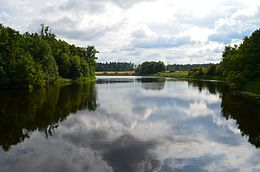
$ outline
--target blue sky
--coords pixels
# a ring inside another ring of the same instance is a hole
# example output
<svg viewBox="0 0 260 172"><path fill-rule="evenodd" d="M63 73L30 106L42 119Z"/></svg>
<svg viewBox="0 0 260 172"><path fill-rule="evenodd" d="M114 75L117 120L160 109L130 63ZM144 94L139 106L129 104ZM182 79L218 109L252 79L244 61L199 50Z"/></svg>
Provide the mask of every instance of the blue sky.
<svg viewBox="0 0 260 172"><path fill-rule="evenodd" d="M183 64L188 63L206 63L211 62L215 63L220 61L222 52L225 45L234 44L239 44L244 37L249 35L260 26L260 0L254 0L181 0L94 0L61 0L57 1L49 0L42 1L38 0L0 0L0 23L14 28L18 30L22 33L26 31L34 32L38 32L41 24L49 25L54 33L60 38L80 46L95 45L100 52L98 61L127 61L135 63L141 63L148 60L161 60L168 64L179 63Z"/></svg>

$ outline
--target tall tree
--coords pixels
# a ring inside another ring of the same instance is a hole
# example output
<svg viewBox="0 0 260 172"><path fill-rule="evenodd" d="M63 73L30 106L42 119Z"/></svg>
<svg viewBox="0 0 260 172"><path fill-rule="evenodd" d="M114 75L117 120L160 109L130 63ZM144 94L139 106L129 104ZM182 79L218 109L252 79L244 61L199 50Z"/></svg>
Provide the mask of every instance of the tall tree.
<svg viewBox="0 0 260 172"><path fill-rule="evenodd" d="M42 24L40 33L35 33L31 34L27 32L22 34L8 27L6 27L0 24L0 87L25 87L29 85L36 86L42 86L47 85L47 83L56 81L59 76L66 78L77 79L80 77L84 77L91 78L95 77L95 67L96 53L98 53L94 46L89 46L86 48L68 44L67 42L61 40L57 40L55 34L52 33L50 27Z"/></svg>

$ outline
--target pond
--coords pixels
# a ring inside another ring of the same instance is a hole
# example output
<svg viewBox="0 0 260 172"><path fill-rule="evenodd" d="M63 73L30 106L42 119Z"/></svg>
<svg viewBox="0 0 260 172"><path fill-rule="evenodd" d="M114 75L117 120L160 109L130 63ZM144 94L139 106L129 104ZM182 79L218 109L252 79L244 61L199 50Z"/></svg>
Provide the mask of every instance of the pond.
<svg viewBox="0 0 260 172"><path fill-rule="evenodd" d="M108 76L98 77L96 83L58 87L50 87L46 89L40 89L29 92L24 90L0 90L0 171L6 171L10 172L23 171L44 172L48 171L77 172L85 171L96 172L108 171L125 172L162 171L160 172L182 171L260 171L260 104L252 100L231 93L226 85L222 83L181 81L170 79L151 77L122 77Z"/></svg>

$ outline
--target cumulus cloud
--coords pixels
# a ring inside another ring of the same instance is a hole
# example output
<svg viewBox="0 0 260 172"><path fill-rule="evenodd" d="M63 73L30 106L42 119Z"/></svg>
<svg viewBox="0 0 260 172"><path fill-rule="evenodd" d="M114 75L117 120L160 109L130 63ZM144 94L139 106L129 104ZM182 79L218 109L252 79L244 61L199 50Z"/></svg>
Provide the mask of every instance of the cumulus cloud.
<svg viewBox="0 0 260 172"><path fill-rule="evenodd" d="M100 1L96 1L82 0L75 1L71 0L68 0L66 1L57 8L62 11L66 11L76 13L80 11L84 11L94 15L104 11L105 9L104 3Z"/></svg>
<svg viewBox="0 0 260 172"><path fill-rule="evenodd" d="M191 40L189 36L185 36L187 37L149 37L136 39L132 42L133 46L133 47L138 48L167 48L176 47L187 44L191 42Z"/></svg>
<svg viewBox="0 0 260 172"><path fill-rule="evenodd" d="M218 19L215 23L215 33L209 36L209 40L219 42L223 42L224 44L228 44L232 43L232 41L240 40L247 36L251 35L252 30L254 30L258 29L260 22L260 17L259 19L260 13L260 7L258 6L251 8L247 9L243 9L243 10L239 9L233 13L230 17L226 17Z"/></svg>
<svg viewBox="0 0 260 172"><path fill-rule="evenodd" d="M114 4L122 8L130 8L135 5L139 3L147 1L148 2L155 1L153 0L98 0L94 1L88 0L81 0L75 1L71 0L67 0L62 6L61 4L61 9L64 10L71 10L79 7L83 9L86 7L88 7L84 9L86 10L90 10L88 11L96 13L94 12L101 10L99 9L103 9L105 3L109 3Z"/></svg>
<svg viewBox="0 0 260 172"><path fill-rule="evenodd" d="M249 36L254 30L258 29L260 22L260 2L257 0L249 0L246 2L239 0L235 2L220 0L209 1L203 0L194 1L188 0L179 1L165 0L99 0L95 1L85 0L74 1L70 0L55 1L47 0L43 2L38 0L16 1L18 0L0 0L1 5L0 10L0 23L13 27L21 32L29 31L34 32L39 31L39 25L43 23L51 26L53 32L60 38L80 46L95 45L101 53L99 55L99 61L131 61L136 63L140 63L147 60L163 60L167 63L196 63L219 62L221 58L221 50L226 45L238 42L245 36Z"/></svg>

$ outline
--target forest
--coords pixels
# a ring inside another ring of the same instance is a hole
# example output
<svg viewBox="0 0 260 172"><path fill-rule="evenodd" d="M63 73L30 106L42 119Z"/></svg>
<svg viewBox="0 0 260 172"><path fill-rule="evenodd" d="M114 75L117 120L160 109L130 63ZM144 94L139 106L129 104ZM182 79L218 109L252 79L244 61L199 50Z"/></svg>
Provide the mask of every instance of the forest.
<svg viewBox="0 0 260 172"><path fill-rule="evenodd" d="M133 63L123 62L114 62L104 63L98 62L100 63L96 63L96 71L123 71L133 71L134 69L134 65Z"/></svg>
<svg viewBox="0 0 260 172"><path fill-rule="evenodd" d="M177 64L165 66L163 62L147 61L136 67L132 63L122 62L96 63L96 55L98 52L94 46L80 47L70 44L63 40L57 39L55 34L51 32L50 27L42 24L39 33L27 33L21 34L17 31L11 28L0 24L0 87L3 88L45 86L49 83L54 83L62 78L74 80L95 79L95 71L131 71L135 70L135 75L150 75L162 72L164 76L170 75L175 76L180 75L189 78L219 79L227 81L232 87L243 88L245 87L252 90L259 90L260 84L260 29L253 32L251 36L245 37L240 45L226 46L223 52L222 59L219 64L195 64L177 65ZM187 71L187 75L182 72L176 73L175 71ZM166 69L170 74L165 73Z"/></svg>
<svg viewBox="0 0 260 172"><path fill-rule="evenodd" d="M223 54L223 59L220 64L220 69L222 73L226 78L229 83L233 83L237 85L242 85L246 84L250 82L259 81L260 79L260 29L254 32L250 37L245 37L242 43L238 46L239 45L230 46L226 46L224 51Z"/></svg>
<svg viewBox="0 0 260 172"><path fill-rule="evenodd" d="M60 78L65 78L74 80L79 79L86 78L90 79L95 77L95 67L96 53L98 53L94 46L80 47L75 46L68 43L63 40L57 39L55 34L52 33L50 27L42 24L40 33L27 33L21 34L17 31L9 27L6 27L0 23L0 87L5 88L22 87L45 86L49 83L53 83Z"/></svg>

